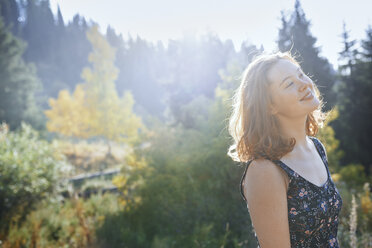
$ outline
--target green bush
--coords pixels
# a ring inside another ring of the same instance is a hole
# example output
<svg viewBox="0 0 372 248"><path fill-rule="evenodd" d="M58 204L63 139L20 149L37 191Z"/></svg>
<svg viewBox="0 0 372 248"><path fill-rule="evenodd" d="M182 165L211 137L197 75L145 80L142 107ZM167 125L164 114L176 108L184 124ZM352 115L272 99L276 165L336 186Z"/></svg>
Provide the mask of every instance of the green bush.
<svg viewBox="0 0 372 248"><path fill-rule="evenodd" d="M35 203L41 200L51 194L57 189L59 177L62 169L68 168L62 156L46 141L39 139L37 131L33 130L29 125L22 123L20 130L13 132L9 132L7 124L2 124L0 128L0 217L1 221L0 226L0 240L5 237L10 228L17 225L23 221L29 212L34 207Z"/></svg>
<svg viewBox="0 0 372 248"><path fill-rule="evenodd" d="M225 116L223 100L204 104L204 100L202 106L191 104L185 107L189 112L187 127L181 125L171 126L163 124L152 128L154 134L149 141L151 145L134 151L138 154L137 159L144 158L148 166L139 172L143 177L143 183L130 193L131 197L139 197L140 201L127 204L127 210L111 216L107 216L101 228L97 230L97 236L109 247L240 247L245 242L244 247L253 247L257 246L252 233L251 224L246 206L239 193L239 182L243 168L238 168L226 154L228 143L227 136L223 121ZM124 178L128 174L122 173ZM126 183L132 181L128 179Z"/></svg>
<svg viewBox="0 0 372 248"><path fill-rule="evenodd" d="M343 202L342 208L339 217L338 238L340 243L340 247L370 247L371 242L372 224L372 198L370 195L370 188L369 183L365 183L363 189L357 188L351 188L345 182L341 181L342 182L337 183L337 187L341 195ZM352 237L354 237L358 245L354 246L350 244ZM352 227L354 227L354 232L351 232ZM353 196L355 197L355 201L353 203Z"/></svg>
<svg viewBox="0 0 372 248"><path fill-rule="evenodd" d="M11 247L16 247L20 248L27 247L68 247L72 248L91 247L106 247L102 244L99 244L96 238L96 231L104 222L105 216L117 212L120 208L117 200L117 196L112 194L96 194L85 200L78 198L74 198L61 201L55 198L42 200L37 206L37 209L31 212L23 223L19 227L15 227L10 230L9 234L3 245L4 248Z"/></svg>
<svg viewBox="0 0 372 248"><path fill-rule="evenodd" d="M341 180L345 182L350 190L352 189L360 191L363 187L364 183L368 182L363 166L358 164L351 164L341 168L339 173L341 177Z"/></svg>

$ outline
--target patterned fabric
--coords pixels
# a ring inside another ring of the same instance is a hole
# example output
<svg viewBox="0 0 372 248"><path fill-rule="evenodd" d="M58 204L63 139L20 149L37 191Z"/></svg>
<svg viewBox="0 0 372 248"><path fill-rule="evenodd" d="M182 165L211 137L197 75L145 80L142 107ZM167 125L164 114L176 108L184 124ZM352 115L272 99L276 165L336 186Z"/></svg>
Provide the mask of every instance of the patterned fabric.
<svg viewBox="0 0 372 248"><path fill-rule="evenodd" d="M314 143L317 150L327 170L327 181L320 187L310 182L294 171L280 160L271 161L283 169L289 175L289 182L287 194L288 214L291 247L311 248L316 247L339 247L337 238L338 222L338 216L342 206L342 199L340 194L333 181L328 168L328 163L326 153L323 145L316 137L308 136ZM240 192L246 203L247 201L243 193L243 181L249 165L251 161L248 161L240 183ZM260 247L255 231L254 233L257 241L258 247Z"/></svg>

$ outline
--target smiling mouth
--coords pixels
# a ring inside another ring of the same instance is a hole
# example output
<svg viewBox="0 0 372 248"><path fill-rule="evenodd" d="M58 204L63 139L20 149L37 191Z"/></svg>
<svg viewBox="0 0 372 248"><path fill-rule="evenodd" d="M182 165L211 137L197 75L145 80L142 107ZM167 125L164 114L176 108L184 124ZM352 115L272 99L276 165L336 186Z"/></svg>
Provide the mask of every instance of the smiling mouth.
<svg viewBox="0 0 372 248"><path fill-rule="evenodd" d="M304 97L302 97L300 101L306 100L312 98L312 92L308 92Z"/></svg>

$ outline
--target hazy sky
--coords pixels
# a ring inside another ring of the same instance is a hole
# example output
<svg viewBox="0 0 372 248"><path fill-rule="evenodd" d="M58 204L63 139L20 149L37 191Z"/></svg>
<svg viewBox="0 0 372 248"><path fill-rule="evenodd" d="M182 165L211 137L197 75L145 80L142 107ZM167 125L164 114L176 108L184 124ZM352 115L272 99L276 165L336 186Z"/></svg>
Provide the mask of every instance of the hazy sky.
<svg viewBox="0 0 372 248"><path fill-rule="evenodd" d="M280 16L280 11L291 12L294 8L294 0L182 0L135 0L50 0L53 12L55 13L59 4L66 24L77 13L83 15L88 21L93 20L100 25L101 31L105 32L107 25L111 26L126 39L129 34L133 37L139 36L150 41L162 40L166 44L168 39L176 39L181 37L185 34L203 34L209 31L216 33L223 40L232 39L237 49L239 49L241 42L246 40L258 47L262 44L266 50L271 51L276 48L276 41L278 34L278 29L281 25ZM352 38L359 40L366 37L365 32L368 25L372 25L372 0L302 0L301 4L307 18L312 23L310 30L317 39L317 46L321 46L321 55L326 57L337 68L338 53L342 48L340 35L342 31L342 22L345 21Z"/></svg>

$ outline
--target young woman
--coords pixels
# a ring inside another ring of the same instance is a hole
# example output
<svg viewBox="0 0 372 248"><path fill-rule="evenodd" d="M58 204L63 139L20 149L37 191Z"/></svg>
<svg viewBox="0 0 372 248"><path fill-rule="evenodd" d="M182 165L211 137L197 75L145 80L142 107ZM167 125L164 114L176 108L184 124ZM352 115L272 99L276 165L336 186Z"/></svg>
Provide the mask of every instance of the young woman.
<svg viewBox="0 0 372 248"><path fill-rule="evenodd" d="M241 194L247 205L259 247L264 248L315 247L339 247L337 237L338 217L342 204L342 199L330 175L326 153L324 146L315 136L327 115L320 110L323 104L319 91L314 83L302 70L298 62L288 53L278 53L268 55L260 55L248 66L243 75L242 81L234 97L233 111L229 123L229 131L234 139L234 143L230 148L228 154L234 161L243 162L246 166L241 181Z"/></svg>

